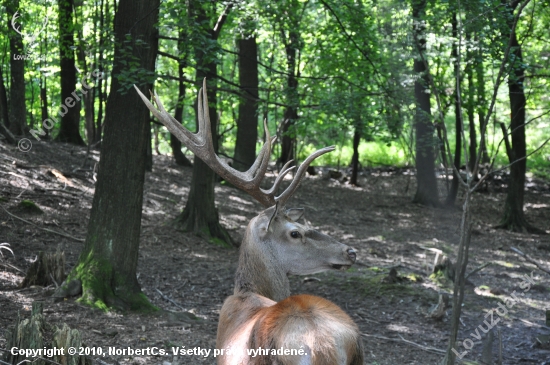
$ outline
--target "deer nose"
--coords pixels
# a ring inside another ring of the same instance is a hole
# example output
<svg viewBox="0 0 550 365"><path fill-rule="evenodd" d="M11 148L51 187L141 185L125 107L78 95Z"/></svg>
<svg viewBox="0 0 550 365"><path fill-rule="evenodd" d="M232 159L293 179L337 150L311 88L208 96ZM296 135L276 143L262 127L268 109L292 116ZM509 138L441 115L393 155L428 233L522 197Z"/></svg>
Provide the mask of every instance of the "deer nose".
<svg viewBox="0 0 550 365"><path fill-rule="evenodd" d="M348 256L353 263L355 263L357 255L355 250L352 248L348 248L347 251Z"/></svg>

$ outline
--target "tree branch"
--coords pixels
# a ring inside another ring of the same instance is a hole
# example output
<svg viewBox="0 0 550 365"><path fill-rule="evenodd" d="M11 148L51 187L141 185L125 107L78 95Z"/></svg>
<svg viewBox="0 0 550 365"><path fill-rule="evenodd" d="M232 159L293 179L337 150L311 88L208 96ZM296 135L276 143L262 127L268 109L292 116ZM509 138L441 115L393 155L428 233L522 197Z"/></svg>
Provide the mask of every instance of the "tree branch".
<svg viewBox="0 0 550 365"><path fill-rule="evenodd" d="M218 19L217 22L212 31L212 39L217 40L221 31L222 28L227 19L228 14L231 9L233 5L232 3L229 3L224 10Z"/></svg>

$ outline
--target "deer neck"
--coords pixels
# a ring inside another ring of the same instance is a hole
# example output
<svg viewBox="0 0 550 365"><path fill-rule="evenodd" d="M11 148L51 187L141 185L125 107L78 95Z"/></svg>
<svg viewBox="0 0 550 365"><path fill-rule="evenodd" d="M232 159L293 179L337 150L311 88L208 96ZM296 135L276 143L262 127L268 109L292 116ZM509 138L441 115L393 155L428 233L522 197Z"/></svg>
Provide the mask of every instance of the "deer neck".
<svg viewBox="0 0 550 365"><path fill-rule="evenodd" d="M275 248L272 241L260 241L257 236L247 230L241 246L238 267L236 273L234 295L250 292L258 294L278 302L290 296L290 288L287 274L279 263L275 254Z"/></svg>

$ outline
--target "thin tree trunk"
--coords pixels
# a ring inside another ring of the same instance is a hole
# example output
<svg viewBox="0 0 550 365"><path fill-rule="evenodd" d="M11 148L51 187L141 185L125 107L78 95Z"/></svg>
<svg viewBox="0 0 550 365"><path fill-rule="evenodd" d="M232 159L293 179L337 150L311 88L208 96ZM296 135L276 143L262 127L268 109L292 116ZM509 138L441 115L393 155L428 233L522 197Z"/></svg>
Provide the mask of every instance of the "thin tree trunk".
<svg viewBox="0 0 550 365"><path fill-rule="evenodd" d="M298 107L298 97L297 93L298 85L298 80L296 76L297 57L299 38L299 33L294 29L289 31L288 39L285 44L285 48L287 60L287 74L288 72L287 82L286 99L288 106L285 110L282 128L282 134L281 155L278 161L279 165L283 165L290 160L295 159L294 150L296 138L294 129L294 125L298 117L297 109Z"/></svg>
<svg viewBox="0 0 550 365"><path fill-rule="evenodd" d="M350 184L356 186L360 186L357 182L358 175L359 161L359 153L358 149L361 137L360 131L360 127L356 125L355 127L353 141L353 153L351 162L352 172L350 180Z"/></svg>
<svg viewBox="0 0 550 365"><path fill-rule="evenodd" d="M469 127L469 169L473 172L476 163L477 155L477 134L475 120L475 88L472 62L475 62L474 57L474 53L468 48L467 55L467 61L468 61L465 72L466 72L468 83L467 106L466 104ZM469 43L471 39L470 33L466 33L466 42Z"/></svg>
<svg viewBox="0 0 550 365"><path fill-rule="evenodd" d="M429 83L428 72L422 58L418 55L414 60L414 70L419 76L415 83L415 90L416 110L414 121L416 140L415 152L416 156L417 180L417 189L413 201L422 205L439 206L438 190L435 174L435 165L434 126L431 119L430 94L427 92ZM413 3L413 32L418 52L423 55L426 49L425 26L423 22L427 0L415 0Z"/></svg>
<svg viewBox="0 0 550 365"><path fill-rule="evenodd" d="M41 120L43 121L49 118L48 104L47 85L47 77L42 75L40 77L40 98ZM48 48L48 36L46 32L43 38L40 43L40 52L43 56ZM42 128L45 132L45 137L50 139L51 128ZM40 67L45 67L45 61L41 57L40 63ZM40 123L38 127L39 130L42 126Z"/></svg>
<svg viewBox="0 0 550 365"><path fill-rule="evenodd" d="M74 0L58 0L58 7L59 44L60 56L61 104L58 114L61 118L60 128L56 140L80 145L84 145L84 141L80 135L79 127L81 102L71 95L76 89L77 76L76 73L74 52L72 48L74 45L74 33L73 14Z"/></svg>
<svg viewBox="0 0 550 365"><path fill-rule="evenodd" d="M4 82L4 73L2 68L0 66L0 120L2 120L6 126L9 126L9 109L8 104L7 91Z"/></svg>
<svg viewBox="0 0 550 365"><path fill-rule="evenodd" d="M475 43L479 45L479 51L478 56L474 62L475 66L477 86L477 104L478 118L480 126L480 130L484 129L482 125L481 125L485 119L486 104L485 95L485 86L484 71L482 57L483 50L477 34L476 32L475 39ZM487 149L486 136L484 135L480 141L481 163L487 163L490 161Z"/></svg>
<svg viewBox="0 0 550 365"><path fill-rule="evenodd" d="M458 61L458 29L456 9L453 12L451 23L452 23L452 36L454 41L452 48L452 57L454 61L455 91L455 150L453 163L455 168L453 170L453 181L452 179L450 190L447 196L446 203L448 205L454 205L457 196L460 176L456 171L460 171L461 163L462 139L463 124L461 118L461 112L460 110L461 106L459 102L460 82L458 76L460 71Z"/></svg>
<svg viewBox="0 0 550 365"><path fill-rule="evenodd" d="M188 50L187 42L183 41L188 38L186 33L183 27L180 27L178 34L178 48L180 60L178 66L179 86L178 84L179 93L175 113L175 119L181 123L183 120L183 112L186 89L184 81L184 75L185 77L184 68L187 66ZM183 166L191 166L193 165L181 150L183 144L170 132L170 142L173 154L176 164Z"/></svg>
<svg viewBox="0 0 550 365"><path fill-rule="evenodd" d="M91 145L95 139L96 129L95 131L94 114L94 102L95 86L82 95L82 100L84 105L85 115L85 124L86 134L88 145ZM83 72L80 76L87 75L89 70L88 65L86 61L86 56L83 43L79 41L77 57L81 68Z"/></svg>
<svg viewBox="0 0 550 365"><path fill-rule="evenodd" d="M258 99L258 78L257 45L255 36L249 34L249 36L238 40L239 58L239 81L241 92L247 96L241 99L239 105L239 114L237 122L237 133L234 157L234 166L237 170L244 171L251 167L254 162L256 155L256 143L258 136L258 105L256 100Z"/></svg>
<svg viewBox="0 0 550 365"><path fill-rule="evenodd" d="M103 118L103 106L105 98L105 94L107 94L103 92L103 83L107 84L106 79L104 82L103 78L98 79L97 87L98 109L98 113L96 123L96 132L95 137L93 142L95 146L101 141L103 128L102 124ZM108 13L108 7L109 1L101 0L99 8L100 14L99 18L100 22L99 29L99 61L97 64L98 69L100 72L104 72L103 62L104 46L105 39L104 30L105 17L104 4Z"/></svg>
<svg viewBox="0 0 550 365"><path fill-rule="evenodd" d="M40 78L40 95L41 115L42 121L43 121L49 118L48 108L47 87L47 79L45 76ZM47 137L49 136L50 130L49 128L44 128Z"/></svg>
<svg viewBox="0 0 550 365"><path fill-rule="evenodd" d="M154 72L154 62L158 46L158 32L154 25L158 23L159 0L120 0L115 20L115 41L119 46L115 48L112 84L106 109L105 133L101 151L98 178L92 206L85 245L78 261L61 290L67 289L68 283L78 280L82 283L82 298L79 302L104 309L111 307L126 310L139 310L146 311L155 309L141 291L136 275L141 224L146 148L151 139L147 139L147 131L150 127L149 118L149 111L135 92L120 93L120 89L129 85L122 85L118 76L129 62L139 62L139 67L146 72ZM152 85L144 84L139 85L141 91L146 94Z"/></svg>
<svg viewBox="0 0 550 365"><path fill-rule="evenodd" d="M29 129L26 122L25 87L25 62L22 58L25 54L21 36L15 32L10 24L7 24L10 48L10 87L9 110L9 116L8 121L10 131L15 135L24 135ZM7 15L6 19L10 22L14 14L19 8L19 0L10 0L6 1ZM22 28L24 25L18 25Z"/></svg>
<svg viewBox="0 0 550 365"><path fill-rule="evenodd" d="M149 127L147 128L146 135L147 141L147 146L145 159L145 170L148 172L152 172L153 163L152 150L153 150L152 145L153 141L151 127L151 123L149 119L148 121Z"/></svg>

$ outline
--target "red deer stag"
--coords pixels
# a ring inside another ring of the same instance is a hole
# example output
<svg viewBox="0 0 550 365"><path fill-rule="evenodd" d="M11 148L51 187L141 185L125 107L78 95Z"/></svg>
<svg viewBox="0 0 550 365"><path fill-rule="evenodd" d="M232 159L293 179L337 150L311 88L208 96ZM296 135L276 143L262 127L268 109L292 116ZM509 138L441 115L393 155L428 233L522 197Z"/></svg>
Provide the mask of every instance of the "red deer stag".
<svg viewBox="0 0 550 365"><path fill-rule="evenodd" d="M276 195L277 189L286 174L294 168L287 163L282 169L270 190L259 188L268 166L273 141L265 124L266 141L252 167L246 173L235 170L218 157L213 148L205 81L198 97L198 132L193 134L187 130L165 110L155 92L154 99L159 109L155 108L143 94L136 88L143 101L151 111L177 138L223 178L251 195L267 208L249 222L240 250L240 257L235 279L234 294L226 299L220 313L215 354L219 365L356 365L363 364L362 342L358 328L349 316L336 305L325 299L310 295L299 295L291 296L287 274L306 275L332 269L340 270L349 268L357 259L354 249L341 243L330 237L297 222L303 213L303 209L286 209L285 204L297 188L309 164L320 155L332 151L335 147L326 147L311 154L299 167L292 182L282 194Z"/></svg>

